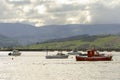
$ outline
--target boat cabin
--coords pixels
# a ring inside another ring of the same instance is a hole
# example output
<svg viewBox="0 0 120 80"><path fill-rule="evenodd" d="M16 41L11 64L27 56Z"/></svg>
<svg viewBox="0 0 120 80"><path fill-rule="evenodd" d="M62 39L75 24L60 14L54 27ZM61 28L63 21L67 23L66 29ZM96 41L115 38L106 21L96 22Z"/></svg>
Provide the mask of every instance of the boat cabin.
<svg viewBox="0 0 120 80"><path fill-rule="evenodd" d="M87 52L87 56L90 57L97 56L101 56L98 54L100 53L96 51L98 50L95 50L91 49L93 50L88 50Z"/></svg>

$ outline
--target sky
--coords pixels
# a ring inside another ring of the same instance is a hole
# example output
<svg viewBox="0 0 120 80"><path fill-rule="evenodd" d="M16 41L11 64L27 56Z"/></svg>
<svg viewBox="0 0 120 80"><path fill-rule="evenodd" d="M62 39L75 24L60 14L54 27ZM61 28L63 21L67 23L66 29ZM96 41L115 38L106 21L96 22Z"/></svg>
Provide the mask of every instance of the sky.
<svg viewBox="0 0 120 80"><path fill-rule="evenodd" d="M24 23L33 25L37 27L48 25L56 25L73 24L120 24L120 0L0 0L0 23Z"/></svg>

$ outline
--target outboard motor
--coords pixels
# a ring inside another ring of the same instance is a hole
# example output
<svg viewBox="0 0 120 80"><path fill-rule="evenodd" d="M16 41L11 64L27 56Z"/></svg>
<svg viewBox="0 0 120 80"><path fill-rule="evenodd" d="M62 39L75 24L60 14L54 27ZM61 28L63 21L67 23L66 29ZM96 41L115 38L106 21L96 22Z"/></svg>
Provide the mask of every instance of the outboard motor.
<svg viewBox="0 0 120 80"><path fill-rule="evenodd" d="M7 54L10 55L11 55L11 53Z"/></svg>

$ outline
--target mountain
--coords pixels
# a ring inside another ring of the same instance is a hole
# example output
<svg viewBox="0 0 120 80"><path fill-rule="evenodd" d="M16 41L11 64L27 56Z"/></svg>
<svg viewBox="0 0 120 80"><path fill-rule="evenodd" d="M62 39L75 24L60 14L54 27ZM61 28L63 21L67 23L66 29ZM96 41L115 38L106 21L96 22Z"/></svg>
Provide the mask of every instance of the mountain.
<svg viewBox="0 0 120 80"><path fill-rule="evenodd" d="M112 49L115 50L120 50L120 36L116 35L90 35L92 36L88 35L82 35L78 37L77 36L73 36L74 38L71 37L67 38L63 39L65 38L58 40L60 39L53 41L55 40L51 41L53 40L46 42L33 44L28 46L20 47L20 49L43 49L43 50L47 48L53 50L64 49L68 50L73 49L80 49L85 50L86 48L86 50L91 48L94 47L101 50L105 49L103 50L109 50L107 49L112 50ZM84 37L85 36L87 37Z"/></svg>
<svg viewBox="0 0 120 80"><path fill-rule="evenodd" d="M116 49L116 50L120 48L120 36L116 35L90 35L92 36L88 35L82 35L80 36L75 36L63 39L59 39L54 41L54 40L49 41L41 43L38 43L27 46L22 47L22 49L45 49L47 47L49 49L54 49L52 50L57 49L69 49L67 50L72 49L76 49L74 48L81 49L89 49L94 46L95 47L99 49L104 49L108 50L107 49L111 50L112 49Z"/></svg>
<svg viewBox="0 0 120 80"><path fill-rule="evenodd" d="M37 27L30 25L26 24L14 23L0 23L0 34L2 34L6 36L11 37L13 39L19 40L18 41L19 43L24 44L29 44L33 43L46 41L52 39L57 39L69 37L79 35L87 34L91 35L104 34L113 34L120 33L120 24L86 24L86 25L81 24L77 24L61 25L51 25L39 27Z"/></svg>
<svg viewBox="0 0 120 80"><path fill-rule="evenodd" d="M106 35L91 35L85 34L83 35L78 35L64 38L58 39L54 39L43 42L41 43L45 43L56 42L60 42L69 41L78 40L91 42L99 38L103 38L111 36L110 34ZM116 35L116 36L120 36L118 35ZM115 35L114 35L114 36L115 36Z"/></svg>
<svg viewBox="0 0 120 80"><path fill-rule="evenodd" d="M15 40L6 36L0 34L0 48L5 47L12 47L20 45L17 41L18 40Z"/></svg>

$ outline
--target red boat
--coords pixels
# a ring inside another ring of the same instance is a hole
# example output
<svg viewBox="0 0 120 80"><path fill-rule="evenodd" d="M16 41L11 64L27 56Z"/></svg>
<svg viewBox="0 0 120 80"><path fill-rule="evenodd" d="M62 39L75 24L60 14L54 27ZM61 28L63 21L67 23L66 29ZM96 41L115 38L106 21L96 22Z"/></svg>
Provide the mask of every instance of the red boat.
<svg viewBox="0 0 120 80"><path fill-rule="evenodd" d="M107 55L105 56L104 54L100 54L97 52L95 51L97 50L91 50L87 51L87 56L79 56L81 55L77 56L76 57L76 61L111 61L112 59L112 55Z"/></svg>

